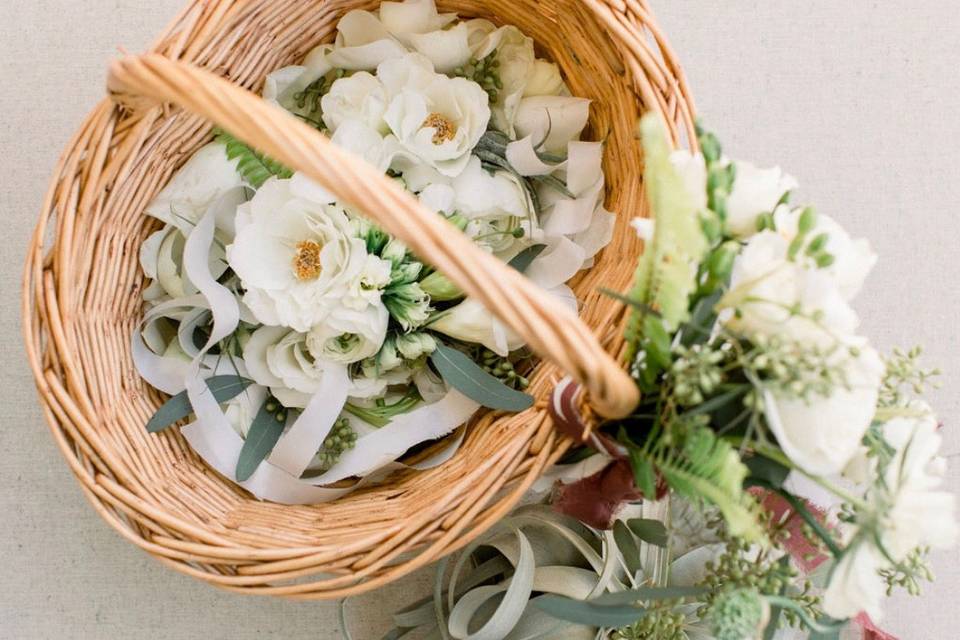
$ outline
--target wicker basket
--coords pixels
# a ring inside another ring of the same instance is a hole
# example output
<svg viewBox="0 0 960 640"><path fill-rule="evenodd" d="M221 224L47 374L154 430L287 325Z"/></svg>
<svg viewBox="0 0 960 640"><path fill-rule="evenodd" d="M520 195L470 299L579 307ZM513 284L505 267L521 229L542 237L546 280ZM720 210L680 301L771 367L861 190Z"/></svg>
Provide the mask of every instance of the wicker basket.
<svg viewBox="0 0 960 640"><path fill-rule="evenodd" d="M676 144L693 144L693 108L683 75L644 0L440 0L440 9L516 25L537 40L540 50L560 65L574 94L593 99L589 138L606 141L607 208L619 214L615 237L591 268L571 284L582 302L581 321L557 307L541 291L455 233L373 169L332 146L313 129L267 105L243 88L258 91L267 72L297 61L319 43L331 40L338 19L349 9L376 6L359 0L193 0L144 57L127 57L114 63L108 84L112 95L90 114L68 146L56 170L29 252L25 273L23 311L27 351L51 432L93 506L120 534L175 569L230 590L302 598L336 598L378 587L465 545L510 510L546 466L556 460L569 444L552 430L546 404L555 383L566 372L583 384L592 410L612 418L627 413L636 402L636 387L615 361L622 347L623 308L598 292L598 287L627 288L641 246L628 221L644 211L641 152L635 129L642 109L660 112ZM538 404L521 414L482 413L472 420L465 443L452 460L430 471L397 473L382 484L326 504L294 507L260 502L204 465L176 431L149 436L143 426L163 398L140 380L129 355L129 337L139 319L144 278L136 261L140 243L157 225L142 212L174 171L209 138L214 122L323 184L342 200L359 207L501 317L543 357L530 382Z"/></svg>

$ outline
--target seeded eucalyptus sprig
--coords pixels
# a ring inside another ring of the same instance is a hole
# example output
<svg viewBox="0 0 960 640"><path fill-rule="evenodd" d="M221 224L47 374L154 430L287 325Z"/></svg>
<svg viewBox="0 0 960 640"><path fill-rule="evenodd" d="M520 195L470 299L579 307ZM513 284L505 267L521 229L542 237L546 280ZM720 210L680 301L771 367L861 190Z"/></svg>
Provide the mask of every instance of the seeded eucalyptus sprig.
<svg viewBox="0 0 960 640"><path fill-rule="evenodd" d="M498 52L495 50L481 59L472 58L464 66L456 68L452 75L466 78L477 83L487 92L491 104L496 103L503 88L503 84L500 75L500 62L498 58Z"/></svg>

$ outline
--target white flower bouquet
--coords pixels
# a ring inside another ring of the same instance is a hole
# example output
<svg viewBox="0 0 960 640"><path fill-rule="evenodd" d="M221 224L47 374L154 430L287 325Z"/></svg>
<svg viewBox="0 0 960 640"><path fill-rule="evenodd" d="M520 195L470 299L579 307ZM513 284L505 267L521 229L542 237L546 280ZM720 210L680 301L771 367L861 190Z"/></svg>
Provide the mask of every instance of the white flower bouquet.
<svg viewBox="0 0 960 640"><path fill-rule="evenodd" d="M640 123L646 156L645 179L654 220L637 219L634 224L646 243L631 292L614 295L633 310L627 330L631 371L644 396L632 416L589 428L576 409L577 386L566 380L553 395L555 425L582 443L534 489L555 507L524 506L438 571L433 596L395 614L393 638L412 632L464 640L483 638L685 639L720 640L831 638L894 639L878 629L884 595L900 587L917 596L922 581L933 579L925 558L929 550L951 547L958 535L953 496L940 489L946 470L937 418L919 397L936 371L920 368L917 349L882 358L860 334L851 303L877 258L866 241L852 239L836 221L809 208L788 204L795 181L781 172L727 159L714 135L699 131L701 153L671 152L658 121L648 116Z"/></svg>
<svg viewBox="0 0 960 640"><path fill-rule="evenodd" d="M225 133L197 152L146 209L164 225L143 243L139 262L149 279L144 322L134 333L132 350L138 371L152 386L173 396L147 425L153 433L195 415L181 433L210 465L260 498L287 503L328 501L405 465L423 469L449 459L462 439L454 437L424 452L424 446L456 431L480 406L506 411L520 411L534 402L524 391L532 362L521 338L403 245L301 174L297 174ZM592 264L593 256L611 240L614 216L603 208L602 143L579 140L587 122L589 101L571 96L555 64L536 57L532 40L514 27L438 13L432 1L384 2L377 12L349 11L339 23L336 43L315 48L301 65L282 68L267 76L263 97L328 135L333 142L374 164L449 222L450 234L465 233L479 247L521 271L575 312L578 302L565 282ZM397 461L409 452L421 454L406 464Z"/></svg>

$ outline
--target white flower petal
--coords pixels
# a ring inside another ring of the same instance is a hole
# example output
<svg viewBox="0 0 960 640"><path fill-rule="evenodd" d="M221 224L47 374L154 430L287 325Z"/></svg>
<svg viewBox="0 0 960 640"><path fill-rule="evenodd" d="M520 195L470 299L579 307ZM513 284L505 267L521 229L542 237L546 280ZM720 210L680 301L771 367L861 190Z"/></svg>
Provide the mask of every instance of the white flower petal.
<svg viewBox="0 0 960 640"><path fill-rule="evenodd" d="M570 141L578 139L586 125L589 115L590 101L586 99L560 96L536 96L522 99L517 112L515 124L518 137L533 136L535 142L542 142L545 150L549 152L562 152Z"/></svg>
<svg viewBox="0 0 960 640"><path fill-rule="evenodd" d="M427 57L433 64L437 71L449 74L457 68L463 66L470 60L471 54L468 42L468 29L466 23L460 23L454 28L419 34L413 34L409 36L410 43L420 53Z"/></svg>
<svg viewBox="0 0 960 640"><path fill-rule="evenodd" d="M827 397L812 393L808 398L797 398L783 391L764 391L764 400L767 422L781 448L794 463L809 473L825 476L840 473L857 452L862 439L874 417L879 387L885 368L878 354L871 347L859 346L860 356L848 358L842 363L850 389L838 387Z"/></svg>

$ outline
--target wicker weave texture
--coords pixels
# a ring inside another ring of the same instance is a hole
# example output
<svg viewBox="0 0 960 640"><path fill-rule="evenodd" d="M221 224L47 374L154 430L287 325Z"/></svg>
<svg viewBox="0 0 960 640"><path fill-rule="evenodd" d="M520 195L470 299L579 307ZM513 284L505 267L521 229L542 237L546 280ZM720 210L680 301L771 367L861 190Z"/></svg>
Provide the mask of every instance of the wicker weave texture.
<svg viewBox="0 0 960 640"><path fill-rule="evenodd" d="M560 65L574 94L593 99L588 138L606 141L607 208L619 214L614 239L591 268L571 283L581 302L581 322L556 310L536 288L446 234L405 193L370 186L385 182L292 119L279 117L246 93L210 78L209 71L239 87L258 92L267 72L297 61L318 44L332 39L338 19L351 8L375 8L375 3L346 0L193 0L158 39L147 56L123 58L111 67L110 94L87 118L63 154L54 174L28 254L24 278L23 312L26 347L50 430L93 506L121 535L177 570L231 590L300 598L337 598L378 587L463 546L507 513L534 481L569 445L552 431L545 404L556 381L567 372L583 382L594 410L606 416L621 414L635 399L633 386L615 364L622 351L623 306L599 293L599 287L626 289L641 246L628 221L645 212L637 121L642 110L660 112L677 145L693 144L693 105L680 68L644 0L461 0L437 3L442 10L513 24L535 38L541 51ZM212 120L331 187L338 196L363 208L521 332L544 358L530 380L538 404L521 414L484 413L473 418L464 444L452 460L433 470L395 474L387 481L327 504L294 507L261 502L206 467L176 432L149 436L143 426L163 398L138 378L129 353L129 338L140 317L144 278L136 261L141 241L158 226L142 211L180 165L211 136Z"/></svg>

